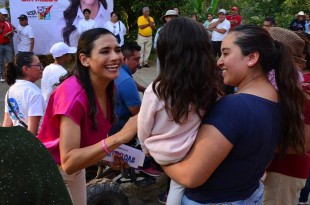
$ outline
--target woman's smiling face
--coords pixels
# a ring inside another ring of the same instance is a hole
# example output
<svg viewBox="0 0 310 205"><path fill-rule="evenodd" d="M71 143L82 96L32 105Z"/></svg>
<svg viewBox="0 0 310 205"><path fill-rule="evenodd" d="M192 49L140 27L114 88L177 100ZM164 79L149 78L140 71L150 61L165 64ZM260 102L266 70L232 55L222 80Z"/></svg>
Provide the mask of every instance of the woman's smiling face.
<svg viewBox="0 0 310 205"><path fill-rule="evenodd" d="M120 65L121 67L123 60L123 56L119 45L116 40L115 36L111 34L106 34L101 36L93 42L93 48L90 57L87 57L89 68L89 75L92 80L97 79L106 80L110 81L116 79L119 74Z"/></svg>
<svg viewBox="0 0 310 205"><path fill-rule="evenodd" d="M247 76L250 70L248 66L248 57L243 55L239 46L238 46L234 43L236 38L235 34L231 33L227 36L226 36L222 42L221 49L222 54L218 60L217 65L221 68L224 81L224 84L234 86L238 86Z"/></svg>

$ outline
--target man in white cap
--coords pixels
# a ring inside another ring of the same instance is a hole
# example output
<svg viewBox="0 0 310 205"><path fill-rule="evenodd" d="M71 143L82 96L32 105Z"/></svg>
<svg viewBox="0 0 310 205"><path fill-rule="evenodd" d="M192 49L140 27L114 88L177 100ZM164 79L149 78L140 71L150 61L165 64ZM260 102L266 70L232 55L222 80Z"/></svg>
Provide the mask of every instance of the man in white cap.
<svg viewBox="0 0 310 205"><path fill-rule="evenodd" d="M13 28L12 24L6 21L6 19L5 15L7 15L7 13L6 9L2 8L1 10L0 8L0 82L4 82L5 81L3 77L4 65L5 58L7 62L13 62L14 56L13 57L13 52L11 44L11 39L13 36L14 35Z"/></svg>
<svg viewBox="0 0 310 205"><path fill-rule="evenodd" d="M290 30L295 31L300 31L304 32L305 30L305 13L302 11L301 11L296 14L297 18L292 21L290 25Z"/></svg>
<svg viewBox="0 0 310 205"><path fill-rule="evenodd" d="M172 19L179 16L176 10L167 10L165 14L161 18L165 25L168 22ZM159 36L160 31L163 27L163 26L159 28L158 29L155 36L154 41L153 47L156 49L157 45L157 40ZM158 57L157 59L157 74L159 74L160 69Z"/></svg>
<svg viewBox="0 0 310 205"><path fill-rule="evenodd" d="M56 86L54 85L58 83L59 83L59 78L67 74L69 72L63 67L71 61L71 54L75 54L77 50L76 47L70 47L66 44L62 42L57 42L59 43L56 43L51 47L50 52L53 56L54 60L54 62L49 65L44 69L43 74L41 81L41 88L43 96L47 104L50 95Z"/></svg>
<svg viewBox="0 0 310 205"><path fill-rule="evenodd" d="M22 14L18 17L19 21L19 24L21 24L17 26L16 31L18 35L17 38L18 52L33 52L35 39L34 40L34 35L32 27L28 24L28 19L27 15L23 14Z"/></svg>
<svg viewBox="0 0 310 205"><path fill-rule="evenodd" d="M208 28L213 31L212 33L211 42L213 50L214 56L217 57L217 56L220 57L221 53L221 45L222 41L229 31L231 26L230 22L227 20L226 19L226 10L224 9L220 9L218 12L218 17L217 19L213 19L209 25Z"/></svg>
<svg viewBox="0 0 310 205"><path fill-rule="evenodd" d="M8 17L8 12L6 8L0 8L0 12L5 18L7 22L11 22L10 21Z"/></svg>
<svg viewBox="0 0 310 205"><path fill-rule="evenodd" d="M218 12L218 17L217 19L213 19L209 25L208 28L213 31L212 34L211 39L211 43L213 51L214 56L216 57L220 57L221 55L221 45L223 40L228 33L230 29L231 25L230 20L229 22L226 18L226 10L224 9L220 9ZM234 93L234 87L227 85L225 85L225 94L230 94Z"/></svg>

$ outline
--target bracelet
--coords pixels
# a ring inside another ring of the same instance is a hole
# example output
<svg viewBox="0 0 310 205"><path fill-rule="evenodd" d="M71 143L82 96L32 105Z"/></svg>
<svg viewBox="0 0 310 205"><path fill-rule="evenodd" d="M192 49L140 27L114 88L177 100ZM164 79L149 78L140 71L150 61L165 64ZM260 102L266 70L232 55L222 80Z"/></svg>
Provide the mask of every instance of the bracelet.
<svg viewBox="0 0 310 205"><path fill-rule="evenodd" d="M104 138L101 142L102 149L107 153L108 156L111 152L108 150L108 149L106 145L105 139Z"/></svg>

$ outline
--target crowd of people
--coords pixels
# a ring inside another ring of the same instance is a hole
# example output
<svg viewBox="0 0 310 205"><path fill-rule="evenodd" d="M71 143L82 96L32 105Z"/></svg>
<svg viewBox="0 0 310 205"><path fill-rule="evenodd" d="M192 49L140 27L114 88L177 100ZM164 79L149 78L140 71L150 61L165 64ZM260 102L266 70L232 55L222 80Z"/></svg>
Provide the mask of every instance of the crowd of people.
<svg viewBox="0 0 310 205"><path fill-rule="evenodd" d="M261 26L243 25L238 6L233 6L228 16L226 9L219 9L216 18L210 13L204 22L200 23L196 14L190 18L181 16L177 8L167 10L161 18L163 26L158 28L154 40L155 22L150 15L150 7L143 7L141 16L137 18L138 33L136 42L125 42L126 28L114 10L102 28L91 17L92 9L86 8L80 11L84 17L76 26L77 47L70 46L68 41L55 43L49 50L55 61L44 68L38 57L33 52L35 37L24 13L18 17L20 24L16 29L6 18L7 11L0 8L0 68L7 83L10 87L6 94L3 127L22 126L39 139L50 153L56 165L53 169L60 171L55 177L62 177L68 192L57 182L65 202L69 196L73 204L86 205L86 188L85 169L101 160L122 144L136 146L138 141L143 152L152 163L157 175L165 172L170 178L167 192L162 194L159 201L169 205L190 204L223 204L242 205L249 204L280 205L307 204L309 192L310 144L310 60L309 15L300 10L288 29L277 27L274 17L266 17ZM139 68L150 67L149 58L153 46L157 51L157 77L147 88L135 82L132 76ZM114 156L114 162L106 162L112 169L121 170L129 167L119 156ZM13 57L10 42L15 31L18 36L18 54ZM72 54L76 54L74 65L68 68ZM41 78L41 89L34 83ZM4 70L4 57L8 63ZM145 161L142 171L148 168ZM142 92L143 100L139 97Z"/></svg>

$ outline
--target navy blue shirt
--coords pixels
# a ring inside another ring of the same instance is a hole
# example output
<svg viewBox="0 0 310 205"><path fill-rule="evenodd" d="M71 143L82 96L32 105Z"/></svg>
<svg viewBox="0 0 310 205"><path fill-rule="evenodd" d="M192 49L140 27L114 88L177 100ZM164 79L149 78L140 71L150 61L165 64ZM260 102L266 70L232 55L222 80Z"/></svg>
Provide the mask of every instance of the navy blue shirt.
<svg viewBox="0 0 310 205"><path fill-rule="evenodd" d="M202 203L212 203L229 202L248 199L259 186L259 181L268 165L273 158L274 151L278 143L280 132L281 107L280 103L276 103L253 95L245 94L229 95L218 101L209 114L203 119L203 124L209 124L215 127L233 144L233 148L224 161L219 166L204 184L196 188L190 189L186 189L185 195L190 199Z"/></svg>
<svg viewBox="0 0 310 205"><path fill-rule="evenodd" d="M299 21L297 20L299 19L295 19L291 22L290 26L290 30L295 31L305 31L305 22L306 24L305 20Z"/></svg>

